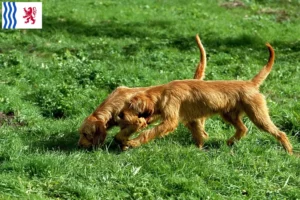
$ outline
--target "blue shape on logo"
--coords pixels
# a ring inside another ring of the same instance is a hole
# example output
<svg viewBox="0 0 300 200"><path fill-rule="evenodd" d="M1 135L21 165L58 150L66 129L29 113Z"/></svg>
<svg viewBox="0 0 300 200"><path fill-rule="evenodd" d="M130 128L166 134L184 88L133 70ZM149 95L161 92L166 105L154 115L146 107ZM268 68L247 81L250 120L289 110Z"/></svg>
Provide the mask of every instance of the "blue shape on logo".
<svg viewBox="0 0 300 200"><path fill-rule="evenodd" d="M15 30L17 22L16 18L16 14L17 10L16 3L14 2L12 3L14 8L13 17L14 22L13 23L13 27Z"/></svg>
<svg viewBox="0 0 300 200"><path fill-rule="evenodd" d="M8 16L9 20L9 23L8 28L11 28L11 23L12 25L11 19L11 15L12 9L11 4L12 3L8 2L9 10Z"/></svg>
<svg viewBox="0 0 300 200"><path fill-rule="evenodd" d="M6 28L7 22L6 13L7 15L7 9L6 2L3 2L4 8L4 15L3 13L4 17L3 15L4 21L3 29L4 28Z"/></svg>
<svg viewBox="0 0 300 200"><path fill-rule="evenodd" d="M14 2L3 2L4 11L3 16L3 29L15 29L17 23L16 14L17 10L16 3Z"/></svg>

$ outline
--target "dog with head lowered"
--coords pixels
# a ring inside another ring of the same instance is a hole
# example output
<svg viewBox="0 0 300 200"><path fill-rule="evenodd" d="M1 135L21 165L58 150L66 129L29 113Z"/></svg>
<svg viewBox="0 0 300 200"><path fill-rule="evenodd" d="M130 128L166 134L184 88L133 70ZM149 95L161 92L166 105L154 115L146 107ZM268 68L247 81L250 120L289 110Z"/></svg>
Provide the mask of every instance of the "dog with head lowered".
<svg viewBox="0 0 300 200"><path fill-rule="evenodd" d="M129 147L137 147L157 137L162 137L173 131L181 120L191 132L196 144L199 148L203 148L204 140L207 136L203 123L208 116L215 114L219 114L223 119L231 124L235 127L236 131L232 137L228 139L227 144L231 145L246 135L247 129L242 120L242 117L245 113L253 123L259 128L269 133L279 141L288 153L292 154L292 147L285 133L279 130L271 121L266 103L265 98L259 91L259 87L267 77L271 70L275 59L275 52L270 44L266 44L269 50L270 56L267 64L253 79L246 81L239 81L235 80L229 81L212 81L190 80L178 80L162 85L150 88L146 90L140 91L131 98L129 102L131 108L137 113L150 113L154 115L159 114L161 117L161 123L153 128L144 131L137 137L125 143Z"/></svg>
<svg viewBox="0 0 300 200"><path fill-rule="evenodd" d="M135 132L157 119L160 115L149 115L149 113L139 113L141 114L132 113L128 106L127 102L137 93L145 91L153 87L142 87L134 88L122 87L118 87L109 95L105 101L98 106L94 112L85 119L79 130L80 136L78 143L79 146L87 148L91 147L95 147L103 144L107 135L107 130L114 126L120 126L120 132L115 136L115 140L122 145L127 142L129 137ZM200 61L196 69L194 77L196 79L203 79L205 73L206 63L206 53L198 35L196 35L196 39L198 47L200 51ZM147 119L146 121L145 116Z"/></svg>

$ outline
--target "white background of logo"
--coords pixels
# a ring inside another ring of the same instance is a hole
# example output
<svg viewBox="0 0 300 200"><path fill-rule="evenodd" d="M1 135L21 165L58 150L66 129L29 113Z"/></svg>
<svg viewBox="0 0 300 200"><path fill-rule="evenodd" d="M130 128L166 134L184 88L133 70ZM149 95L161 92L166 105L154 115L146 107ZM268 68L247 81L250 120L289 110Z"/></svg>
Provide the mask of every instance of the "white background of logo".
<svg viewBox="0 0 300 200"><path fill-rule="evenodd" d="M16 28L17 29L41 29L42 27L42 3L40 2L16 2L17 11L16 16L17 21ZM31 24L32 22L33 21L29 20L29 23L26 24L25 21L28 19L22 17L25 16L24 8L26 8L27 11L29 7L36 7L36 14L34 19L36 20L35 23L36 24Z"/></svg>
<svg viewBox="0 0 300 200"><path fill-rule="evenodd" d="M42 2L15 2L15 3L17 10L15 15L16 21L16 29L42 29ZM2 2L2 28L12 28L12 26L9 27L8 25L10 22L14 22L12 21L13 17L13 14L14 8L10 9L8 5L7 8L6 10L4 6ZM36 9L36 15L34 16L35 22L33 25L31 20L30 19L28 23L24 23L27 21L27 18L22 18L27 15L26 14L24 10L25 7L27 11L29 7L35 7ZM6 22L4 19L4 15L5 9L6 11ZM8 23L6 27L3 27L4 22ZM11 10L11 14L9 17L9 13Z"/></svg>

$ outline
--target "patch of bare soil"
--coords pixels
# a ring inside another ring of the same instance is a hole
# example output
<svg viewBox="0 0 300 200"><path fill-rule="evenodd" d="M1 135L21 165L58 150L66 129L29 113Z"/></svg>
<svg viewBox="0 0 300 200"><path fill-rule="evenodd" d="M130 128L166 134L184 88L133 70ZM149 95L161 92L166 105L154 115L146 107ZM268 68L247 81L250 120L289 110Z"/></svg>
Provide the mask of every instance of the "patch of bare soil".
<svg viewBox="0 0 300 200"><path fill-rule="evenodd" d="M268 8L263 8L265 9L262 9L257 13L261 14L265 14L274 15L276 16L276 20L277 22L281 22L286 21L290 19L290 17L287 11L283 10L279 10Z"/></svg>
<svg viewBox="0 0 300 200"><path fill-rule="evenodd" d="M14 113L12 112L6 113L0 112L0 127L5 124L11 126L16 127L20 126L24 126L27 124L24 122L22 122L18 120L17 119Z"/></svg>
<svg viewBox="0 0 300 200"><path fill-rule="evenodd" d="M222 7L224 7L228 9L231 9L239 7L243 7L243 8L247 6L241 1L237 0L229 2L225 2L219 5Z"/></svg>

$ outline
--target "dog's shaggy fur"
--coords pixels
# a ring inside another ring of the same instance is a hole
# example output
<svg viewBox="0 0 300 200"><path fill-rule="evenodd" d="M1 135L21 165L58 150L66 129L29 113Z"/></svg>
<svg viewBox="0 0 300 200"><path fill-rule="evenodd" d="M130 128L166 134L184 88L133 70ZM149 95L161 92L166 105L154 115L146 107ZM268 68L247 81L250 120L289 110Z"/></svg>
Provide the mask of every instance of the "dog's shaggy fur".
<svg viewBox="0 0 300 200"><path fill-rule="evenodd" d="M275 57L275 52L270 44L266 44L269 50L270 56L267 64L252 80L246 81L211 81L189 80L183 80L173 81L167 84L154 87L148 89L140 92L131 98L130 102L130 107L138 113L148 113L161 115L162 122L159 125L148 130L143 131L138 137L127 142L127 146L136 147L157 137L162 137L173 131L177 126L180 119L189 128L198 147L202 148L204 140L207 136L204 130L204 120L211 115L216 114L220 114L224 120L232 124L236 130L235 134L227 141L228 145L232 145L237 140L239 140L246 135L247 129L241 119L244 113L248 116L251 121L259 128L273 135L283 146L288 153L292 154L292 147L285 133L279 130L273 123L270 118L264 96L259 91L259 87L271 71Z"/></svg>
<svg viewBox="0 0 300 200"><path fill-rule="evenodd" d="M145 126L146 122L144 119L132 114L128 114L124 113L123 120L120 119L119 115L126 105L125 101L129 99L137 92L142 91L149 88L137 88L117 87L108 97L92 114L85 119L82 125L79 130L80 138L78 144L79 146L87 148L100 145L104 143L107 133L107 129L117 125L120 126L121 130L119 134L123 135L123 131L126 136L126 131L136 131L141 127Z"/></svg>
<svg viewBox="0 0 300 200"><path fill-rule="evenodd" d="M115 136L116 141L121 144L127 141L131 134L144 127L159 117L159 115L153 116L146 112L139 115L135 112L131 112L134 110L128 109L127 103L132 96L139 92L144 91L152 87L129 88L127 87L117 87L108 97L92 114L85 119L79 130L80 136L78 143L79 146L87 148L94 146L98 146L104 143L107 133L107 129L117 125L121 128L120 132ZM195 73L194 78L201 79L204 77L206 65L206 53L198 35L196 35L196 39L198 47L200 51L200 61L196 69ZM147 121L146 121L144 117L147 117Z"/></svg>

